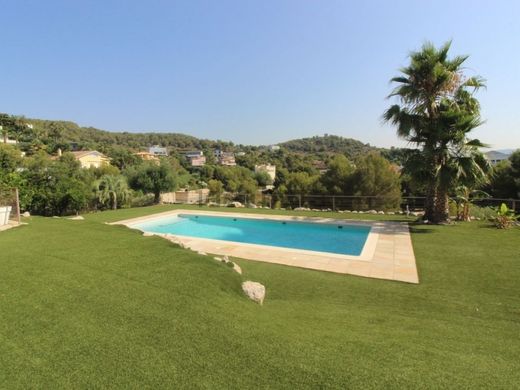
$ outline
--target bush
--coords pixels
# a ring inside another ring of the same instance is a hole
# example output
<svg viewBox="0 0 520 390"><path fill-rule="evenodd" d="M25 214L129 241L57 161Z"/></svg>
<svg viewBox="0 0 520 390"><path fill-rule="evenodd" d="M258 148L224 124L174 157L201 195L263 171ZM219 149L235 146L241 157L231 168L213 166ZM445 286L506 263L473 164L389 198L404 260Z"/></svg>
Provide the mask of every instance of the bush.
<svg viewBox="0 0 520 390"><path fill-rule="evenodd" d="M499 209L497 210L496 215L493 219L496 227L500 229L507 229L513 226L518 218L515 216L514 211L508 208L506 204L502 203Z"/></svg>
<svg viewBox="0 0 520 390"><path fill-rule="evenodd" d="M130 207L141 207L150 206L154 204L154 195L152 194L148 194L136 193L136 195L131 199L130 203Z"/></svg>

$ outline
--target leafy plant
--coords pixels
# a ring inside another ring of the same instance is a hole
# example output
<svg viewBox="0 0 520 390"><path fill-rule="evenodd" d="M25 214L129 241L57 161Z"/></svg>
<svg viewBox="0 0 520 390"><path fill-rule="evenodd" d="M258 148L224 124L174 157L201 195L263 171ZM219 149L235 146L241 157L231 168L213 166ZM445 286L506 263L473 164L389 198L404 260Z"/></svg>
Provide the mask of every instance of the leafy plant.
<svg viewBox="0 0 520 390"><path fill-rule="evenodd" d="M515 214L514 210L509 209L505 203L502 203L497 211L497 215L492 219L498 229L506 229L512 227L516 222L518 218Z"/></svg>
<svg viewBox="0 0 520 390"><path fill-rule="evenodd" d="M456 192L453 198L456 205L456 210L457 220L462 221L471 221L471 205L473 201L476 201L491 197L486 192L479 190L472 190L466 186L462 185L456 188Z"/></svg>

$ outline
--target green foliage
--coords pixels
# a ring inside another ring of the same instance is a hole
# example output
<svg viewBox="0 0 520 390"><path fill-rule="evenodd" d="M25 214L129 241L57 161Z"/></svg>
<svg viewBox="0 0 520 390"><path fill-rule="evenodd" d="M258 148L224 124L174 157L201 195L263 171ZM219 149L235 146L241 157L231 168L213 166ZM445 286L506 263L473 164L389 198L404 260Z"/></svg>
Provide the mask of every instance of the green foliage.
<svg viewBox="0 0 520 390"><path fill-rule="evenodd" d="M312 193L314 187L318 180L318 176L313 176L306 172L295 172L293 173L289 173L286 180L286 186L288 194L293 194L304 195Z"/></svg>
<svg viewBox="0 0 520 390"><path fill-rule="evenodd" d="M129 184L132 189L140 191L144 193L154 193L154 201L156 204L160 202L160 193L175 190L176 182L174 172L172 168L166 163L163 160L159 166L153 163L143 163L142 165L128 169L125 173L127 175Z"/></svg>
<svg viewBox="0 0 520 390"><path fill-rule="evenodd" d="M111 159L111 164L115 166L121 170L123 170L131 166L137 165L143 162L142 161L141 158L135 155L132 151L127 148L122 147L118 146L114 146L109 148L107 152L107 156Z"/></svg>
<svg viewBox="0 0 520 390"><path fill-rule="evenodd" d="M4 144L0 144L0 178L1 175L14 172L21 164L22 162L20 151L14 147L10 145Z"/></svg>
<svg viewBox="0 0 520 390"><path fill-rule="evenodd" d="M114 210L123 205L130 200L131 194L125 177L120 175L112 175L106 174L96 181L94 185L98 202L103 207L114 209Z"/></svg>
<svg viewBox="0 0 520 390"><path fill-rule="evenodd" d="M264 187L268 185L272 185L273 181L271 177L267 172L264 171L260 171L256 173L255 172L254 177L256 181L259 186Z"/></svg>
<svg viewBox="0 0 520 390"><path fill-rule="evenodd" d="M352 191L352 176L356 168L344 155L335 155L329 163L327 172L323 174L320 180L328 194L350 194Z"/></svg>
<svg viewBox="0 0 520 390"><path fill-rule="evenodd" d="M224 189L224 186L222 182L218 180L212 179L208 181L208 188L210 192L210 195L213 196L219 197L222 193Z"/></svg>
<svg viewBox="0 0 520 390"><path fill-rule="evenodd" d="M379 154L372 152L358 159L356 163L356 170L352 178L354 195L363 196L370 196L379 197L370 201L374 202L374 208L376 203L380 208L387 209L398 209L401 201L401 195L399 175L395 167L390 164L386 159ZM373 208L369 203L368 208Z"/></svg>
<svg viewBox="0 0 520 390"><path fill-rule="evenodd" d="M431 43L426 43L420 51L410 53L410 65L401 69L402 75L391 79L398 84L389 97L398 97L401 104L394 104L383 115L384 120L396 126L398 135L408 141L417 145L421 151L421 159L414 159L421 167L412 171L418 174L417 179L427 184L425 218L436 223L448 221L448 192L457 185L462 171L471 171L478 175L483 174L481 165L477 160L478 148L484 146L477 140L468 140L467 135L481 124L479 103L472 93L485 85L481 77L465 77L462 72L462 66L468 56L459 56L449 59L447 55L452 42L448 42L437 50Z"/></svg>
<svg viewBox="0 0 520 390"><path fill-rule="evenodd" d="M496 227L500 229L507 229L513 226L518 218L515 214L514 210L509 209L505 203L502 203L500 207L496 210L496 216L492 219Z"/></svg>
<svg viewBox="0 0 520 390"><path fill-rule="evenodd" d="M486 188L494 197L503 198L509 198L516 199L520 197L520 150L517 150L510 156L508 160L502 161L493 168L493 171L490 184Z"/></svg>
<svg viewBox="0 0 520 390"><path fill-rule="evenodd" d="M315 154L319 155L336 154L344 154L352 158L359 156L370 151L378 150L377 149L361 142L356 140L333 135L326 134L323 136L317 136L293 140L278 144L282 147L292 152L304 153L307 155Z"/></svg>
<svg viewBox="0 0 520 390"><path fill-rule="evenodd" d="M63 215L77 213L87 208L92 195L90 183L88 183L88 171L80 169L79 164L72 156L65 155L57 160L53 161L44 155L37 155L34 159L29 160L27 169L23 171L22 175L25 180L25 185L20 188L21 195L30 199L26 207L31 213L48 216L55 215Z"/></svg>
<svg viewBox="0 0 520 390"><path fill-rule="evenodd" d="M479 190L474 190L467 186L463 185L457 187L455 191L455 195L452 199L456 206L456 212L457 220L462 221L471 221L471 213L472 209L471 204L476 201L487 198L489 198L489 194L488 194L483 191Z"/></svg>

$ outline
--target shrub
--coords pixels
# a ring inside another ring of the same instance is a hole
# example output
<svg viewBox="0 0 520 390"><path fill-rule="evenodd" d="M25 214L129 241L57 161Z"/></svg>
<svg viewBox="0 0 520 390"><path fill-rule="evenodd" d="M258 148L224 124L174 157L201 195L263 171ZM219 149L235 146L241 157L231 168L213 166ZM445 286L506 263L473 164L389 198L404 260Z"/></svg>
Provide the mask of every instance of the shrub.
<svg viewBox="0 0 520 390"><path fill-rule="evenodd" d="M508 208L506 204L502 203L497 211L496 216L492 219L496 227L500 229L506 229L512 227L515 223L518 218L515 215L514 211Z"/></svg>

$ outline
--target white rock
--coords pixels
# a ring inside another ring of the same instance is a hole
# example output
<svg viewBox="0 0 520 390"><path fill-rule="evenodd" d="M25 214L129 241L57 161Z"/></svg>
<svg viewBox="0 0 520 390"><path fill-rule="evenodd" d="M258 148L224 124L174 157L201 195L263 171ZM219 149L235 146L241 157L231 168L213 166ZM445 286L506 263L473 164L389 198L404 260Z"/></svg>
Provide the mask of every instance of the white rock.
<svg viewBox="0 0 520 390"><path fill-rule="evenodd" d="M383 211L378 211L378 214L384 215L386 213Z"/></svg>
<svg viewBox="0 0 520 390"><path fill-rule="evenodd" d="M258 208L258 206L256 204L250 203L246 206L249 208L253 208L254 209Z"/></svg>
<svg viewBox="0 0 520 390"><path fill-rule="evenodd" d="M26 217L30 217L32 215L27 211L23 213L22 216L28 218Z"/></svg>
<svg viewBox="0 0 520 390"><path fill-rule="evenodd" d="M242 275L242 270L240 266L238 264L234 263L233 264L233 270L239 274Z"/></svg>
<svg viewBox="0 0 520 390"><path fill-rule="evenodd" d="M386 215L395 215L395 212L390 211L386 213L388 214Z"/></svg>
<svg viewBox="0 0 520 390"><path fill-rule="evenodd" d="M366 213L372 214L376 214L379 213L375 210L370 210Z"/></svg>
<svg viewBox="0 0 520 390"><path fill-rule="evenodd" d="M71 220L84 220L84 217L82 216L77 215L79 216L75 216L67 219Z"/></svg>
<svg viewBox="0 0 520 390"><path fill-rule="evenodd" d="M222 262L224 260L222 258L218 257L214 257L214 260Z"/></svg>
<svg viewBox="0 0 520 390"><path fill-rule="evenodd" d="M203 256L207 256L207 253L206 253L202 251L197 251L198 254Z"/></svg>
<svg viewBox="0 0 520 390"><path fill-rule="evenodd" d="M264 300L266 291L265 286L257 282L249 281L247 281L242 283L242 288L245 294L252 300L262 305Z"/></svg>
<svg viewBox="0 0 520 390"><path fill-rule="evenodd" d="M228 256L226 254L225 256L224 254L223 259L225 262L229 262L230 261Z"/></svg>
<svg viewBox="0 0 520 390"><path fill-rule="evenodd" d="M227 206L228 207L241 208L245 206L241 203L237 201L232 201L234 202L230 202Z"/></svg>
<svg viewBox="0 0 520 390"><path fill-rule="evenodd" d="M145 232L142 234L144 237L149 237L154 235L153 233Z"/></svg>

